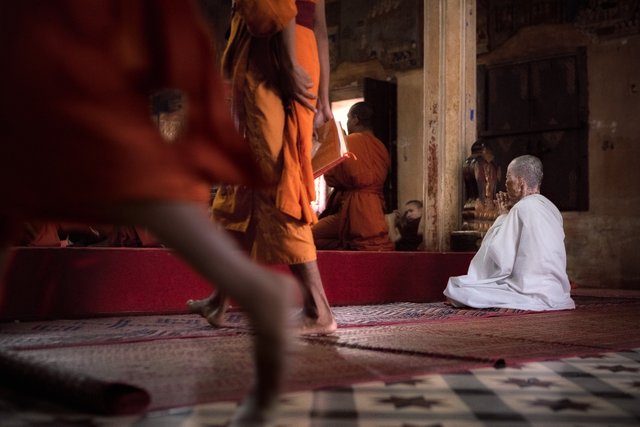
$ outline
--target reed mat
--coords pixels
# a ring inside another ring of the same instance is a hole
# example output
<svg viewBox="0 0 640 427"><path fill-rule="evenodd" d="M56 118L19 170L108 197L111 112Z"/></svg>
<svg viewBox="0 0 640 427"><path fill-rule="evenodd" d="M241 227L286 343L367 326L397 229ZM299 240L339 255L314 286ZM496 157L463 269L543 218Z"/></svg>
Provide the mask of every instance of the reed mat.
<svg viewBox="0 0 640 427"><path fill-rule="evenodd" d="M341 328L331 336L296 338L287 353L286 391L306 390L342 386L368 381L396 381L416 375L462 371L483 366L514 366L531 360L549 360L572 356L584 356L639 347L640 299L620 296L610 298L586 296L576 298L579 307L575 310L536 313L516 311L459 310L440 303L422 304L396 304L334 308ZM125 383L146 390L151 397L150 410L241 398L250 387L253 374L251 333L240 311L228 315L233 327L214 329L196 315L103 318L0 324L0 349L17 353L37 363L46 364L51 370L70 371L108 383Z"/></svg>
<svg viewBox="0 0 640 427"><path fill-rule="evenodd" d="M72 370L78 375L90 376L109 383L127 383L147 391L151 397L150 410L178 407L213 401L240 399L250 387L254 372L251 355L251 336L244 335L219 338L194 338L181 340L157 341L20 351L33 361L47 363L50 370ZM467 361L402 354L395 354L327 345L323 343L297 341L288 352L285 391L306 390L332 386L344 386L354 383L375 380L382 381L405 378L417 372L445 372L457 369L469 369L486 365L480 361L471 360Z"/></svg>
<svg viewBox="0 0 640 427"><path fill-rule="evenodd" d="M488 359L515 363L519 362L596 354L608 351L617 351L638 347L640 343L640 333L637 328L640 318L640 299L615 306L601 305L579 307L575 310L544 312L519 316L482 318L458 322L430 322L372 327L339 329L333 337L317 337L317 341L323 340L332 345L380 351L402 352L406 354L445 357Z"/></svg>
<svg viewBox="0 0 640 427"><path fill-rule="evenodd" d="M246 333L249 326L246 318L241 311L230 311L225 320L229 327L214 329L198 315L159 315L104 317L81 319L65 319L45 321L10 322L0 323L0 347L17 349L54 347L93 344L121 343L182 338L211 337L231 336ZM485 318L542 314L522 310L506 309L473 309L455 308L442 302L432 303L404 303L332 307L339 328L370 327L400 324L449 322ZM635 302L640 302L640 298L622 297L597 297L596 296L575 296L577 308L599 307L614 310L616 306Z"/></svg>

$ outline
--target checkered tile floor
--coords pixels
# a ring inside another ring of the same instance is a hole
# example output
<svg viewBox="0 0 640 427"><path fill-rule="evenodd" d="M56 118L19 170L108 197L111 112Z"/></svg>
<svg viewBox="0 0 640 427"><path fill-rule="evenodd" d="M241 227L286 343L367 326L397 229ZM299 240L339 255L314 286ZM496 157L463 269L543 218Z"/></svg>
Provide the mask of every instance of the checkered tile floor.
<svg viewBox="0 0 640 427"><path fill-rule="evenodd" d="M603 354L597 357L563 359L558 361L529 363L516 367L478 369L454 374L419 376L392 383L375 382L356 384L352 387L283 394L280 415L275 426L308 427L361 427L510 426L640 426L640 348L632 351ZM232 402L224 402L158 412L132 417L91 417L81 414L54 414L5 406L0 399L0 426L52 426L169 427L224 426L237 405Z"/></svg>

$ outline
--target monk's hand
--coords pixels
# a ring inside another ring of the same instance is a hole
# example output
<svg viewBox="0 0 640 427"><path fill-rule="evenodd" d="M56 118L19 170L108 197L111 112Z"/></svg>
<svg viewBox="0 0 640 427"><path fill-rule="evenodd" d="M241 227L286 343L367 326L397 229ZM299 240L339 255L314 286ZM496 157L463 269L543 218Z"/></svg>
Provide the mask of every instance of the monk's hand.
<svg viewBox="0 0 640 427"><path fill-rule="evenodd" d="M295 100L312 111L316 112L316 107L309 101L318 98L309 90L313 88L313 83L307 72L298 64L294 64L293 69L293 76L295 87Z"/></svg>
<svg viewBox="0 0 640 427"><path fill-rule="evenodd" d="M318 128L328 121L333 119L333 114L329 106L319 100L318 99L318 103L316 113L314 117L314 129Z"/></svg>
<svg viewBox="0 0 640 427"><path fill-rule="evenodd" d="M404 216L405 215L398 210L394 210L392 214L394 215L394 224L396 224L396 226L400 225Z"/></svg>

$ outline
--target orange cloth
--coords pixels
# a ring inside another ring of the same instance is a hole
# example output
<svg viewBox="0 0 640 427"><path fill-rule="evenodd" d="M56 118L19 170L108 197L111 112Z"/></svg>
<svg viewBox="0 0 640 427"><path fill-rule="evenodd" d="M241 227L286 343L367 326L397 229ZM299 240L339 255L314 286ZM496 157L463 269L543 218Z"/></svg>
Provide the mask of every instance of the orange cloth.
<svg viewBox="0 0 640 427"><path fill-rule="evenodd" d="M278 187L278 195L277 204L280 210L297 219L313 224L317 222L317 218L310 204L315 198L315 191L313 171L311 160L314 113L297 102L293 104L293 115L289 115L286 129L283 154L284 158L283 170ZM296 53L298 62L307 72L313 81L313 87L309 90L317 96L320 72L316 39L312 30L300 25L296 25Z"/></svg>
<svg viewBox="0 0 640 427"><path fill-rule="evenodd" d="M259 179L247 146L237 133L222 94L222 83L217 73L211 41L195 1L156 0L152 2L132 0L26 0L2 4L0 42L5 48L5 62L0 69L0 119L4 139L0 147L0 219L11 220L26 217L108 221L102 215L103 208L121 202L147 200L208 201L210 186L216 182L254 183ZM187 96L187 120L185 133L173 143L166 143L150 119L149 96L152 91L165 88L180 88Z"/></svg>
<svg viewBox="0 0 640 427"><path fill-rule="evenodd" d="M269 0L234 0L233 6L239 15L243 17L251 34L257 37L268 37L282 30L296 14L296 9L295 2L291 1Z"/></svg>
<svg viewBox="0 0 640 427"><path fill-rule="evenodd" d="M256 190L235 186L223 186L217 193L212 206L213 218L228 230L237 232L253 258L267 264L297 264L316 260L316 252L310 225L318 221L309 204L315 197L311 160L313 113L295 102L287 112L272 79L273 74L265 70L265 52L257 47L265 48L269 46L268 41L251 37L238 13L232 20L231 35L223 63L226 71L231 72L234 110L238 121L263 173L272 178L273 185L264 189ZM310 75L315 85L311 91L317 94L319 71L317 45L313 30L296 24L296 49L298 62ZM255 56L249 56L249 52L256 52Z"/></svg>
<svg viewBox="0 0 640 427"><path fill-rule="evenodd" d="M390 157L384 144L370 133L359 132L347 135L346 142L349 150L357 159L349 158L325 174L325 179L328 185L335 188L326 210L333 213L322 218L312 229L318 249L340 249L376 251L393 250L394 246L388 235L388 226L384 216L384 207L383 186L390 167Z"/></svg>
<svg viewBox="0 0 640 427"><path fill-rule="evenodd" d="M19 240L15 244L23 246L42 247L61 247L61 242L58 233L58 224L49 222L42 222L36 221L36 222L23 223L23 234Z"/></svg>

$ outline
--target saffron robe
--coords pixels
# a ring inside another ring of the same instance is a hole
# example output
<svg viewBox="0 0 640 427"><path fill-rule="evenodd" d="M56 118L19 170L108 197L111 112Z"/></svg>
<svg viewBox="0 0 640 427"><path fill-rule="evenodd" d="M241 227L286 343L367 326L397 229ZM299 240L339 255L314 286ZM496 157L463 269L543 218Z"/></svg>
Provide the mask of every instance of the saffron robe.
<svg viewBox="0 0 640 427"><path fill-rule="evenodd" d="M453 303L478 308L511 308L537 311L571 309L576 307L570 295L570 286L566 271L566 257L562 216L554 204L542 195L535 194L524 197L512 207L509 213L499 216L485 236L479 250L471 261L467 275L450 278L444 293Z"/></svg>
<svg viewBox="0 0 640 427"><path fill-rule="evenodd" d="M224 57L223 67L231 72L234 112L244 135L249 144L262 172L274 185L259 189L253 189L242 186L223 186L218 190L212 205L212 218L226 229L233 232L254 259L266 264L296 264L314 261L317 257L310 225L318 221L309 203L315 198L311 157L313 122L313 112L295 102L286 111L278 89L265 71L263 54L268 47L265 40L252 37L245 29L246 25L241 11L236 11L232 20L231 34ZM295 29L297 62L306 70L313 82L312 93L317 94L320 72L316 39L313 30L306 26L296 24ZM280 6L285 7L288 2L282 2ZM315 2L305 2L311 5Z"/></svg>
<svg viewBox="0 0 640 427"><path fill-rule="evenodd" d="M5 48L5 63L0 69L0 124L4 139L0 146L0 229L7 233L8 224L23 218L45 218L85 221L109 221L102 212L117 203L152 200L202 201L205 207L213 183L222 181L251 184L259 180L248 147L236 131L224 97L209 32L195 2L166 0L148 1L126 0L27 0L2 4L0 42ZM188 98L186 131L172 144L165 141L151 120L149 96L154 90L180 88Z"/></svg>
<svg viewBox="0 0 640 427"><path fill-rule="evenodd" d="M390 166L390 157L385 145L372 134L367 132L356 132L347 136L346 141L349 152L354 153L355 159L349 158L328 172L324 176L328 185L334 188L327 207L328 212L336 212L322 217L313 228L317 249L340 249L370 251L382 251L393 250L394 246L389 237L388 226L384 214L384 205L383 188Z"/></svg>

